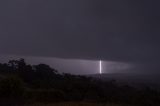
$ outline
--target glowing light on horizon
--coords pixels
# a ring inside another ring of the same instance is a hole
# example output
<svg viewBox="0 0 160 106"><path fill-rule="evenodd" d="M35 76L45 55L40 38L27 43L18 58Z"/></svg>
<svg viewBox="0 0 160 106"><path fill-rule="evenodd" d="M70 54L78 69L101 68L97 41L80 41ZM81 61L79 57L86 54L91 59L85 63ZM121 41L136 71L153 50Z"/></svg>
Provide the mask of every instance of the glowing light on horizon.
<svg viewBox="0 0 160 106"><path fill-rule="evenodd" d="M99 73L102 74L102 61L100 59L99 66Z"/></svg>

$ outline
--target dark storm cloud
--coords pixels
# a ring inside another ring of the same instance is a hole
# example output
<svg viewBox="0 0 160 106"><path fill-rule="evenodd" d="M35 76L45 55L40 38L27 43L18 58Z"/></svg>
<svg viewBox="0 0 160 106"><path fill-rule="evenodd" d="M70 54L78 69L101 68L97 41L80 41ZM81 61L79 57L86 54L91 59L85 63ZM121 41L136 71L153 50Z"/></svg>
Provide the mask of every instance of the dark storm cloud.
<svg viewBox="0 0 160 106"><path fill-rule="evenodd" d="M60 57L69 58L94 59L115 60L113 61L141 62L145 64L145 62L159 62L160 56L159 57L160 51L159 47L160 43L159 31L160 25L159 1L149 0L92 0L0 0L0 54L8 54L40 56Z"/></svg>

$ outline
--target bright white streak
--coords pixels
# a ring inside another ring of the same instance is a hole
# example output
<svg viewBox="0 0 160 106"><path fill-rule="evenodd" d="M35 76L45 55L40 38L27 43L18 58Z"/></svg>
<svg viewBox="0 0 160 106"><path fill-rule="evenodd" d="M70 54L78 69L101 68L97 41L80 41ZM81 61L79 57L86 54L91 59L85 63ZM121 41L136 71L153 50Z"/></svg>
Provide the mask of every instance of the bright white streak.
<svg viewBox="0 0 160 106"><path fill-rule="evenodd" d="M102 73L102 61L100 59L99 66L99 71L101 75Z"/></svg>

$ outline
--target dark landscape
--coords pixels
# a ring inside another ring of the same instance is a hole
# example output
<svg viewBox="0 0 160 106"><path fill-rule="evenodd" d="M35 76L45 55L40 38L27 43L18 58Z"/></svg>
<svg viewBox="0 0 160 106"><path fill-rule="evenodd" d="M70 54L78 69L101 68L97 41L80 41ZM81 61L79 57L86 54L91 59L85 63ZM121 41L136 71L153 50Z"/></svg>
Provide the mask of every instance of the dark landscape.
<svg viewBox="0 0 160 106"><path fill-rule="evenodd" d="M24 59L20 59L18 60L11 60L7 63L0 64L0 101L1 105L22 105L37 104L35 103L44 104L64 104L68 103L69 106L75 104L79 105L79 103L84 105L88 103L88 105L97 104L97 106L101 105L112 106L114 104L129 105L138 105L142 106L151 105L160 105L160 90L153 89L148 86L144 86L138 87L132 86L132 84L128 85L124 83L123 84L117 83L113 76L110 80L106 80L93 77L67 74L68 73L59 74L58 71L45 64L31 65L26 63ZM102 74L98 76L103 76L103 74ZM107 79L107 74L105 75Z"/></svg>
<svg viewBox="0 0 160 106"><path fill-rule="evenodd" d="M0 106L160 106L160 5L160 0L0 0Z"/></svg>

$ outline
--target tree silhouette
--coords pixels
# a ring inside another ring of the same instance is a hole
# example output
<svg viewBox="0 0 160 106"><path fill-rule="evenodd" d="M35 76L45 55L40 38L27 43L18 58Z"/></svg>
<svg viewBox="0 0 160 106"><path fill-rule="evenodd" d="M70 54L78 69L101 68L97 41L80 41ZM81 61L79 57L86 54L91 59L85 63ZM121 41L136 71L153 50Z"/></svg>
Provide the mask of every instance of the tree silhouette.
<svg viewBox="0 0 160 106"><path fill-rule="evenodd" d="M128 85L122 86L123 85L118 85L116 81L113 80L109 81L102 81L98 79L93 78L84 76L68 74L68 73L59 74L57 70L52 68L48 65L44 64L32 65L26 63L24 59L21 59L17 60L10 60L8 63L0 64L0 100L2 100L6 99L6 101L9 101L9 98L15 99L19 100L20 98L24 98L24 102L28 100L33 102L60 101L77 101L100 102L107 102L127 104L141 105L159 105L160 103L160 92L149 88L141 89L143 88L139 89L135 88Z"/></svg>

